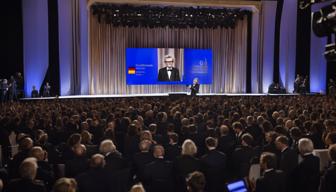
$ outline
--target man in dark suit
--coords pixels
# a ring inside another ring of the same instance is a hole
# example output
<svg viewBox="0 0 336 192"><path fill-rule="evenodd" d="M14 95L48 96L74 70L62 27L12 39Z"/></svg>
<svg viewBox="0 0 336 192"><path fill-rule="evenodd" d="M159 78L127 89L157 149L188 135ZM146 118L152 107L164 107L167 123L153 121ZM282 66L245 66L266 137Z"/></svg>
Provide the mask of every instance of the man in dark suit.
<svg viewBox="0 0 336 192"><path fill-rule="evenodd" d="M299 144L298 145L299 151L303 159L299 164L297 168L294 170L293 179L293 187L294 191L314 192L318 191L320 180L320 162L319 158L313 155L312 152L313 152L314 148L313 144L311 140L307 138L303 138L299 140Z"/></svg>
<svg viewBox="0 0 336 192"><path fill-rule="evenodd" d="M255 157L256 153L254 149L252 147L253 141L253 137L249 134L247 133L242 136L242 145L236 149L233 153L231 158L231 162L232 166L231 167L234 175L237 179L239 178L243 178L247 176L248 176L249 171L251 163L251 160Z"/></svg>
<svg viewBox="0 0 336 192"><path fill-rule="evenodd" d="M144 169L147 164L151 163L154 159L152 153L149 152L151 146L151 142L147 140L144 140L140 142L139 146L140 152L136 153L133 158L133 171L136 176L138 181L143 182L144 180Z"/></svg>
<svg viewBox="0 0 336 192"><path fill-rule="evenodd" d="M208 137L205 141L208 152L201 158L203 170L204 174L205 172L206 180L206 191L211 192L221 191L225 191L225 185L223 185L223 181L225 180L226 166L227 158L225 154L221 152L216 150L217 145L217 141L216 139L212 137Z"/></svg>
<svg viewBox="0 0 336 192"><path fill-rule="evenodd" d="M276 167L277 163L276 156L272 153L266 152L261 155L260 160L260 166L263 171L263 176L257 179L256 183L256 187L255 191L258 192L286 192L286 183L285 174L280 170L276 170Z"/></svg>
<svg viewBox="0 0 336 192"><path fill-rule="evenodd" d="M127 166L127 164L125 160L122 156L122 154L118 151L117 151L116 147L112 141L112 140L107 139L107 140L102 141L99 148L101 155L102 153L105 157L106 164L105 168L110 171L117 171L123 169Z"/></svg>
<svg viewBox="0 0 336 192"><path fill-rule="evenodd" d="M179 69L178 71L178 69L174 67L174 58L168 55L164 57L164 62L166 66L166 67L161 68L159 71L158 77L158 81L180 81Z"/></svg>
<svg viewBox="0 0 336 192"><path fill-rule="evenodd" d="M90 162L90 169L81 174L76 177L76 180L78 184L78 192L93 192L91 191L107 192L108 190L108 180L106 172L104 169L105 163L104 156L100 154L96 154L91 157Z"/></svg>
<svg viewBox="0 0 336 192"><path fill-rule="evenodd" d="M19 168L19 167L23 160L29 156L29 152L30 150L33 146L33 141L31 138L27 137L24 138L22 138L19 142L19 150L20 150L13 158L9 163L9 176L11 179L20 177L19 176L18 172Z"/></svg>
<svg viewBox="0 0 336 192"><path fill-rule="evenodd" d="M156 191L165 192L169 192L174 191L173 172L173 166L172 162L164 160L164 150L163 146L159 145L158 145L154 147L153 151L154 161L146 165L145 170L144 168L145 184L146 191L153 192L158 192Z"/></svg>
<svg viewBox="0 0 336 192"><path fill-rule="evenodd" d="M281 154L279 164L279 169L283 171L285 173L286 177L288 191L292 191L292 180L293 172L297 166L298 164L298 156L297 152L289 147L289 139L285 136L278 136L275 141L276 146L279 151L281 151Z"/></svg>
<svg viewBox="0 0 336 192"><path fill-rule="evenodd" d="M82 173L88 168L88 160L86 156L86 149L85 145L81 144L76 144L73 148L74 154L74 158L70 160L66 161L65 166L65 176L73 178Z"/></svg>
<svg viewBox="0 0 336 192"><path fill-rule="evenodd" d="M178 144L178 138L179 138L177 133L173 133L169 135L169 143L166 149L166 159L170 161L174 161L178 155L179 156L181 153L181 148Z"/></svg>
<svg viewBox="0 0 336 192"><path fill-rule="evenodd" d="M336 144L329 146L329 155L332 161L330 166L326 171L323 176L321 180L320 191L321 192L335 192L336 190L336 152Z"/></svg>
<svg viewBox="0 0 336 192"><path fill-rule="evenodd" d="M233 129L235 133L236 137L236 143L237 145L241 145L242 143L242 136L246 133L242 124L238 121L237 121L233 123L232 126Z"/></svg>
<svg viewBox="0 0 336 192"><path fill-rule="evenodd" d="M55 180L54 172L51 165L46 161L47 157L47 155L45 151L40 147L38 146L34 146L30 151L30 156L36 158L38 167L37 172L36 179L43 181L48 190L51 190Z"/></svg>
<svg viewBox="0 0 336 192"><path fill-rule="evenodd" d="M42 182L40 182L35 179L37 174L37 169L38 167L37 162L35 158L26 158L21 164L19 170L20 178L18 179L12 180L5 188L5 192L45 192L47 191L45 187Z"/></svg>

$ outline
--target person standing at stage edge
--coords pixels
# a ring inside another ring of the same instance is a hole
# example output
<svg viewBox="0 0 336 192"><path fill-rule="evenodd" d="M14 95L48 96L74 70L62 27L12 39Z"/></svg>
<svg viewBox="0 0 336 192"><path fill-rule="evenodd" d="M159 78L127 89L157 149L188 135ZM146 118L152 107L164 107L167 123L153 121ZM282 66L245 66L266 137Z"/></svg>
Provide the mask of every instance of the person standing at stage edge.
<svg viewBox="0 0 336 192"><path fill-rule="evenodd" d="M199 91L200 84L199 86L198 78L194 78L193 81L193 83L190 87L191 92L191 96L196 96Z"/></svg>
<svg viewBox="0 0 336 192"><path fill-rule="evenodd" d="M159 71L158 77L158 81L180 81L179 69L178 71L178 69L174 67L174 58L172 56L166 55L164 58L164 63L165 67L161 68Z"/></svg>

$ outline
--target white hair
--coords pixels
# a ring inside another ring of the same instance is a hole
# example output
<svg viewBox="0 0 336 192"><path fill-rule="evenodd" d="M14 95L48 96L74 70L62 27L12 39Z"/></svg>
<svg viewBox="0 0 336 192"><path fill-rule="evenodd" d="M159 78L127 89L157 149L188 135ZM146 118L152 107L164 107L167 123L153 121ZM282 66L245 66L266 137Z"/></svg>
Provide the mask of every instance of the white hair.
<svg viewBox="0 0 336 192"><path fill-rule="evenodd" d="M116 147L113 142L112 140L108 139L104 140L100 143L99 151L101 151L99 152L105 155L108 153L110 153L116 151Z"/></svg>
<svg viewBox="0 0 336 192"><path fill-rule="evenodd" d="M197 152L197 147L193 141L189 139L188 139L184 141L182 145L182 150L181 154L183 155L187 155L194 156Z"/></svg>
<svg viewBox="0 0 336 192"><path fill-rule="evenodd" d="M302 138L301 140L300 138L298 145L299 151L301 154L312 153L314 149L314 147L313 143L310 139L306 138Z"/></svg>

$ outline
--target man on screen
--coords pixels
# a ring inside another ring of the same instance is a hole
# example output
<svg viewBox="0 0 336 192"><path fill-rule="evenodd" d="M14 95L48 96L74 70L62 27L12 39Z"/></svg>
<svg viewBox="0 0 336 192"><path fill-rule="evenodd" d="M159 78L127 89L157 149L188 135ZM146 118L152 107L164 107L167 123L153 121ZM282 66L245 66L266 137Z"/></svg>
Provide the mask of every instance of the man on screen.
<svg viewBox="0 0 336 192"><path fill-rule="evenodd" d="M179 69L178 71L178 69L174 67L174 58L168 55L164 57L164 61L165 67L161 68L159 71L158 77L158 81L180 81Z"/></svg>

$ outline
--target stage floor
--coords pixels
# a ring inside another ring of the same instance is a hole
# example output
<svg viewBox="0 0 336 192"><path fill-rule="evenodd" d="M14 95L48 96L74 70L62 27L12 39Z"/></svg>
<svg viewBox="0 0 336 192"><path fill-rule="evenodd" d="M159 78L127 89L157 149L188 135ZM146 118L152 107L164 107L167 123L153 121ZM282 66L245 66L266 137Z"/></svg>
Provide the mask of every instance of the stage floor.
<svg viewBox="0 0 336 192"><path fill-rule="evenodd" d="M181 96L186 95L190 95L190 93L186 92L172 92L168 93L163 93L143 94L136 94L120 95L114 94L116 95L77 95L63 96L59 96L58 99L79 99L86 98L84 99L95 98L122 98L143 97L167 97L172 95L176 96L181 95ZM300 95L298 94L256 94L250 93L246 94L230 93L201 93L197 95L200 96L291 96ZM36 98L24 98L21 100L42 100L55 99L58 97L40 97Z"/></svg>

